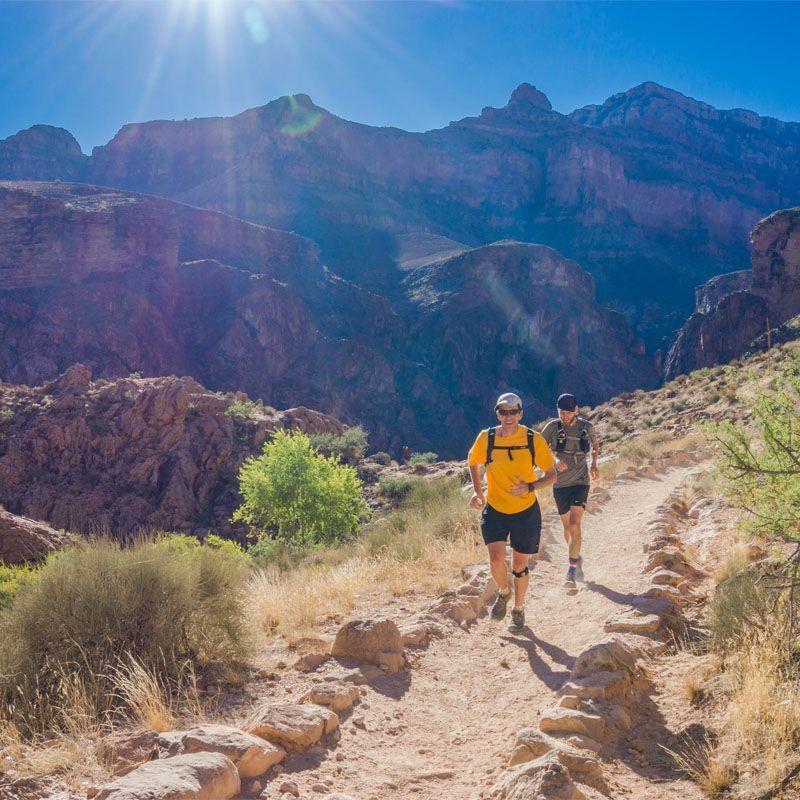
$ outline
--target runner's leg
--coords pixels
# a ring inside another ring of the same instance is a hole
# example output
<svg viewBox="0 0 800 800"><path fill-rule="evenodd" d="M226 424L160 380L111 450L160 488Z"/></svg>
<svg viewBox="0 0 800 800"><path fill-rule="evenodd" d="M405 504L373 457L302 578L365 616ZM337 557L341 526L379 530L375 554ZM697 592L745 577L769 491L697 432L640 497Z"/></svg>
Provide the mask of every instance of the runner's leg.
<svg viewBox="0 0 800 800"><path fill-rule="evenodd" d="M519 608L523 606L525 596L529 582L529 574L525 574L522 578L514 577L515 608ZM519 572L525 570L528 566L529 555L512 549L512 571Z"/></svg>
<svg viewBox="0 0 800 800"><path fill-rule="evenodd" d="M585 509L581 506L572 506L568 514L562 515L562 521L567 517L567 526L569 529L569 537L568 541L569 553L570 558L578 558L580 554L582 542L582 533L581 524Z"/></svg>
<svg viewBox="0 0 800 800"><path fill-rule="evenodd" d="M506 561L506 545L505 541L487 543L491 573L502 595L508 593L508 573Z"/></svg>

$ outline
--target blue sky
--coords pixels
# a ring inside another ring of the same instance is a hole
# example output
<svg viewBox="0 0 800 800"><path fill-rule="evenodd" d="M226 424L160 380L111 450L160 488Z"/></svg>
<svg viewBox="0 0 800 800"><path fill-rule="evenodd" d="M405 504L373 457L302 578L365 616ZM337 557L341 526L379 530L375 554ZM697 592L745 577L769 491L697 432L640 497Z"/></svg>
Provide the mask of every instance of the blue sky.
<svg viewBox="0 0 800 800"><path fill-rule="evenodd" d="M557 111L568 112L650 79L721 108L741 107L786 120L800 121L800 69L797 60L800 3L654 2L440 2L252 0L111 0L101 2L0 1L0 139L39 122L64 127L74 134L85 152L107 142L125 122L234 114L286 94L304 92L334 114L371 125L392 125L409 130L427 130L476 113L485 105L503 106L518 83L529 81L546 93Z"/></svg>

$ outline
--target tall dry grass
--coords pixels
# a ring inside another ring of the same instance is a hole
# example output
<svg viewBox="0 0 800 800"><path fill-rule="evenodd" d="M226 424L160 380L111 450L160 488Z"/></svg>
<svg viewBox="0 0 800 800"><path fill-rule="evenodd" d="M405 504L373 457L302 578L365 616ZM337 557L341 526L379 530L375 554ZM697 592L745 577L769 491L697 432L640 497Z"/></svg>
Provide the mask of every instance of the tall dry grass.
<svg viewBox="0 0 800 800"><path fill-rule="evenodd" d="M319 552L291 570L262 569L250 579L247 591L257 621L266 630L279 634L291 642L309 634L321 617L351 611L366 594L377 591L397 595L438 592L450 586L463 566L483 560L485 553L479 531L479 515L467 506L468 499L457 480L440 480L418 484L412 491L404 509L370 523L359 538L348 547Z"/></svg>

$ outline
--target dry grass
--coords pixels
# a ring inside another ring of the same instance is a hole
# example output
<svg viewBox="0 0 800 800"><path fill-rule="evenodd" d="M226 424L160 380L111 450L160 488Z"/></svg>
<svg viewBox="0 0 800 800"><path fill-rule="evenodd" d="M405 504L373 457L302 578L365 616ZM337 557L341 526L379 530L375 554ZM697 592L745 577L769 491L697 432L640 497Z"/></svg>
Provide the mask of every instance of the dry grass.
<svg viewBox="0 0 800 800"><path fill-rule="evenodd" d="M780 637L777 630L752 641L740 649L731 668L727 672L729 700L723 735L729 747L736 751L740 761L760 765L758 770L770 784L778 782L795 762L798 743L800 739L800 681L796 666L787 662L786 644Z"/></svg>
<svg viewBox="0 0 800 800"><path fill-rule="evenodd" d="M720 755L720 750L707 740L700 742L687 742L680 753L668 748L664 748L674 759L678 767L695 781L706 795L712 798L718 797L732 787L736 779L736 770Z"/></svg>
<svg viewBox="0 0 800 800"><path fill-rule="evenodd" d="M439 482L426 497L403 512L377 520L367 528L361 538L348 548L322 552L288 572L270 569L258 571L252 578L247 589L255 618L264 630L282 635L290 643L310 634L322 618L351 611L368 592L385 591L394 596L441 592L450 586L463 566L482 560L485 554L478 527L478 515L467 508L467 499L456 481Z"/></svg>

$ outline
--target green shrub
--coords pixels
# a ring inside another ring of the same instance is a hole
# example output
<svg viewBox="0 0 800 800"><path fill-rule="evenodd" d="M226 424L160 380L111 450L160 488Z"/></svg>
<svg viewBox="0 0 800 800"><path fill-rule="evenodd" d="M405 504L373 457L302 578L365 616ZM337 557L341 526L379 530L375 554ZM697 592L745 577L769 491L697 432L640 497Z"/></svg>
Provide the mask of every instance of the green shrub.
<svg viewBox="0 0 800 800"><path fill-rule="evenodd" d="M374 454L373 459L378 463L385 466L389 466L391 463L391 457L389 453L384 451L379 451Z"/></svg>
<svg viewBox="0 0 800 800"><path fill-rule="evenodd" d="M0 617L0 713L25 732L44 731L56 726L67 702L65 690L77 685L99 719L115 707L113 672L124 661L132 658L163 680L177 680L187 666L231 668L246 657L249 647L243 613L241 587L244 576L242 561L221 550L187 545L184 537L166 537L160 541L141 543L127 549L105 539L81 544L52 556L39 571L38 579L17 594L10 608Z"/></svg>
<svg viewBox="0 0 800 800"><path fill-rule="evenodd" d="M409 461L410 466L427 465L434 463L438 460L438 454L431 452L422 452L418 453L413 453L410 458Z"/></svg>
<svg viewBox="0 0 800 800"><path fill-rule="evenodd" d="M344 540L357 532L361 521L370 514L362 494L362 484L353 468L339 463L337 459L319 454L312 445L308 436L302 433L277 430L272 441L265 443L262 457L248 459L239 471L240 492L245 499L232 518L247 522L257 534L273 535L296 544L311 545L329 544Z"/></svg>
<svg viewBox="0 0 800 800"><path fill-rule="evenodd" d="M367 445L368 434L359 426L354 426L345 429L344 433L337 435L329 432L311 435L310 439L313 447L322 454L329 457L336 457L345 462L352 465L357 463L363 458Z"/></svg>
<svg viewBox="0 0 800 800"><path fill-rule="evenodd" d="M770 614L775 602L775 593L767 589L761 573L752 568L736 573L718 586L709 610L708 624L714 646L723 652L734 648L749 638L754 630L764 630L769 623Z"/></svg>
<svg viewBox="0 0 800 800"><path fill-rule="evenodd" d="M379 479L379 485L381 494L388 499L396 502L400 502L408 495L415 484L421 481L421 479L408 476L392 477L386 476Z"/></svg>
<svg viewBox="0 0 800 800"><path fill-rule="evenodd" d="M249 418L256 418L265 414L266 410L261 404L248 400L242 401L233 401L224 412L231 417L238 416L243 416Z"/></svg>
<svg viewBox="0 0 800 800"><path fill-rule="evenodd" d="M0 563L0 609L9 606L15 596L22 587L31 583L34 581L37 573L35 569L27 566L6 566Z"/></svg>

